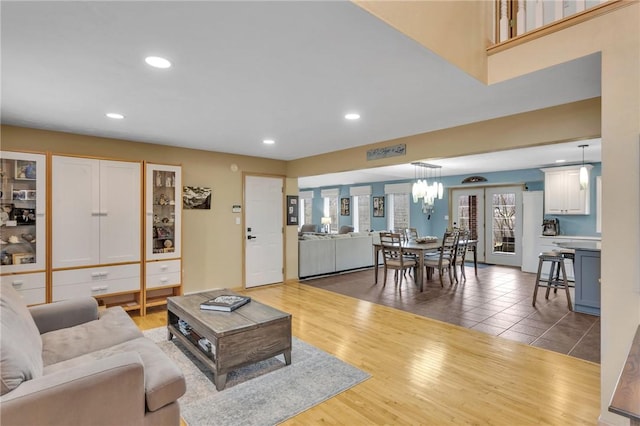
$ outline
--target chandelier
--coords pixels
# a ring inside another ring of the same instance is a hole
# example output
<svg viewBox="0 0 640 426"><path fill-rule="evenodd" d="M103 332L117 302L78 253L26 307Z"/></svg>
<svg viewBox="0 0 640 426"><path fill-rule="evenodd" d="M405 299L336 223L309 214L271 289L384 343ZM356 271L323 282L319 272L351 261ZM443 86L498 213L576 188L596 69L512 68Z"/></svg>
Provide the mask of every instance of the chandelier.
<svg viewBox="0 0 640 426"><path fill-rule="evenodd" d="M414 203L423 202L423 211L430 214L434 208L435 199L443 199L444 188L441 179L436 179L436 171L441 178L441 166L422 162L412 162L415 168L414 173L415 181L412 187L412 197Z"/></svg>

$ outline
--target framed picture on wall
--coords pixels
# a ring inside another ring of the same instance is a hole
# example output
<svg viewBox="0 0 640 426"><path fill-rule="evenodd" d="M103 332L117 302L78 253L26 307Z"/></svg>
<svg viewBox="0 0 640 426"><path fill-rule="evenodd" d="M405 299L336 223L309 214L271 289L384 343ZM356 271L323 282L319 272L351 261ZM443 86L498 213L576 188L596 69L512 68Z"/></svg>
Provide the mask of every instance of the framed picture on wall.
<svg viewBox="0 0 640 426"><path fill-rule="evenodd" d="M341 216L349 216L350 214L350 198L341 198L341 204L340 202L341 210Z"/></svg>
<svg viewBox="0 0 640 426"><path fill-rule="evenodd" d="M287 218L287 225L293 225L297 226L299 223L298 217L299 215L298 196L292 196L290 195L286 197L287 203L287 210L286 214Z"/></svg>
<svg viewBox="0 0 640 426"><path fill-rule="evenodd" d="M373 197L373 217L384 217L385 215L384 196L380 196L382 197Z"/></svg>

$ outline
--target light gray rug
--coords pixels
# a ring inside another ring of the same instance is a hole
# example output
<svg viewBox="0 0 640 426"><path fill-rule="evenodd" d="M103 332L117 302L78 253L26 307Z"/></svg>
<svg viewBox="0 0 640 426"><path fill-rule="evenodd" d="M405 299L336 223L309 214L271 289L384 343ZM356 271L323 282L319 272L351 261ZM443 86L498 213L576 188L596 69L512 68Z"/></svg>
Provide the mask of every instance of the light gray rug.
<svg viewBox="0 0 640 426"><path fill-rule="evenodd" d="M333 356L294 337L292 341L292 364L286 367L282 355L228 373L226 388L218 393L215 387L212 376L199 361L182 348L180 343L175 340L168 342L166 328L162 327L143 332L145 336L157 343L181 369L186 377L187 389L186 393L180 400L182 418L191 426L215 425L220 426L254 425L258 426L275 425L332 397L367 379L370 375L340 360Z"/></svg>

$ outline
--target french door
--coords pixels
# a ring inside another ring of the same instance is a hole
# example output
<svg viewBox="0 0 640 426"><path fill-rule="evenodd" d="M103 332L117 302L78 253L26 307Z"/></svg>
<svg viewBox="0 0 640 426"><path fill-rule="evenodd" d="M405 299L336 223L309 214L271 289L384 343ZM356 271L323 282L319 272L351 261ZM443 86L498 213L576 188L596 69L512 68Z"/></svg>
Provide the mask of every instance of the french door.
<svg viewBox="0 0 640 426"><path fill-rule="evenodd" d="M485 214L484 201L485 194L484 188L456 189L452 190L452 223L457 227L464 229L469 229L471 239L477 239L477 259L481 262L485 262L485 225L484 212Z"/></svg>
<svg viewBox="0 0 640 426"><path fill-rule="evenodd" d="M512 186L490 187L478 187L467 189L452 189L452 221L457 227L469 229L473 239L478 239L477 250L478 261L501 265L520 266L522 261L522 188L518 185Z"/></svg>

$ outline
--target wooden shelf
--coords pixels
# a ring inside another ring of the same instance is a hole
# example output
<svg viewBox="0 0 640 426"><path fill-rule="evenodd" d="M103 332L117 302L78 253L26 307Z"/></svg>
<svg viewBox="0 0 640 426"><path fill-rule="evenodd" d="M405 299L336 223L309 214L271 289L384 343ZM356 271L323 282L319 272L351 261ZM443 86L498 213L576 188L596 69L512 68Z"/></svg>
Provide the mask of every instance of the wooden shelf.
<svg viewBox="0 0 640 426"><path fill-rule="evenodd" d="M147 300L145 304L146 307L150 307L166 305L167 303L167 297L155 297L157 298L152 298Z"/></svg>

